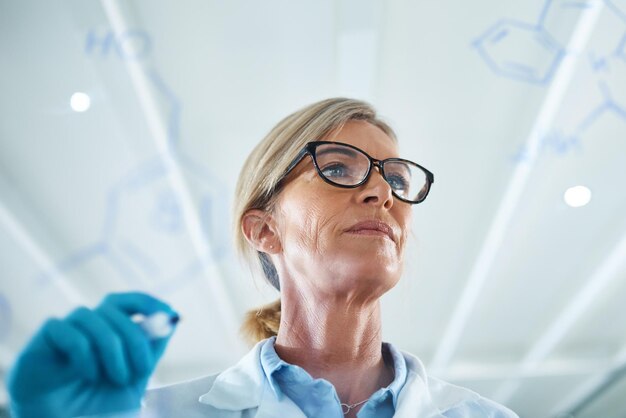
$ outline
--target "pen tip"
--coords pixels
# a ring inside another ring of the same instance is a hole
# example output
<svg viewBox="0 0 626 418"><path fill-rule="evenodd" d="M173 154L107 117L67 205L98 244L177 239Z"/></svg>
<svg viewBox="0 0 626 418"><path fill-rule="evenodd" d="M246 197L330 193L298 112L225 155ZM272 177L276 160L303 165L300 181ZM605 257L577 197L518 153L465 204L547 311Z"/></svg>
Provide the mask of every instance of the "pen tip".
<svg viewBox="0 0 626 418"><path fill-rule="evenodd" d="M174 314L171 318L170 321L172 325L173 325L177 324L180 320L181 319L179 315L178 314Z"/></svg>

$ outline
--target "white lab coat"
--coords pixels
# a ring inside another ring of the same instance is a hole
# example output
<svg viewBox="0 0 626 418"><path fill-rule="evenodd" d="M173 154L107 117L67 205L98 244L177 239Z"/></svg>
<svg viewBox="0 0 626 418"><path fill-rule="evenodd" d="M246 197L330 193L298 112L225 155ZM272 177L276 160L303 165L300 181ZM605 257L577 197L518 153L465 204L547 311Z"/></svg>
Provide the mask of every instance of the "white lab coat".
<svg viewBox="0 0 626 418"><path fill-rule="evenodd" d="M234 366L220 373L198 379L147 391L139 417L144 418L250 418L275 418L279 417L298 418L307 418L294 402L285 396L279 401L266 381L260 360L261 341ZM427 377L424 367L418 358L408 353L401 352L406 359L407 369L407 380L398 398L394 417L411 418L519 418L516 414L504 407L486 399L474 392L431 377Z"/></svg>

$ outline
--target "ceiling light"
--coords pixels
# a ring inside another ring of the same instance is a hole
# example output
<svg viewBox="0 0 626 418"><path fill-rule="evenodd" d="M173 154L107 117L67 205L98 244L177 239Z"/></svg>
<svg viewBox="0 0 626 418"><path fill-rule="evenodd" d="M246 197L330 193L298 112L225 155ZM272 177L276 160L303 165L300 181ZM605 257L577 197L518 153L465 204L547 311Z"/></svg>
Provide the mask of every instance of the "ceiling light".
<svg viewBox="0 0 626 418"><path fill-rule="evenodd" d="M83 112L89 109L90 105L90 97L86 93L80 92L75 92L71 97L70 104L72 109L77 112Z"/></svg>
<svg viewBox="0 0 626 418"><path fill-rule="evenodd" d="M564 200L569 206L574 207L580 207L584 206L589 203L591 197L591 193L590 189L584 186L579 185L567 189L564 194Z"/></svg>

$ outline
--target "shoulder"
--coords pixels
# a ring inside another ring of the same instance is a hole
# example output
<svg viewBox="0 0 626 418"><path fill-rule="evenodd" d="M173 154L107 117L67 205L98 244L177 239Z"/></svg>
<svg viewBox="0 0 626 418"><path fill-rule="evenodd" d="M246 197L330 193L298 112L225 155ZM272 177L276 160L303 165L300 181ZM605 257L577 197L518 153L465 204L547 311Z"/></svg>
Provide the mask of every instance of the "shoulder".
<svg viewBox="0 0 626 418"><path fill-rule="evenodd" d="M519 418L518 415L506 407L487 398L467 388L455 385L451 383L432 377L428 377L429 387L434 400L436 400L441 409L442 414L448 418L462 418L479 416L483 418Z"/></svg>
<svg viewBox="0 0 626 418"><path fill-rule="evenodd" d="M467 388L450 383L432 376L428 375L424 366L420 359L412 354L402 351L402 353L406 361L409 373L413 375L413 379L406 379L408 380L420 381L420 385L415 385L415 389L419 389L422 384L426 386L429 395L434 408L439 411L445 418L466 418L478 416L482 418L520 418L514 412L504 406L486 398ZM409 391L413 385L409 385Z"/></svg>
<svg viewBox="0 0 626 418"><path fill-rule="evenodd" d="M146 394L142 406L142 418L168 418L173 417L197 418L201 417L230 418L248 417L257 409L265 389L265 380L259 357L263 340L257 344L235 365L219 373L180 383L150 390Z"/></svg>
<svg viewBox="0 0 626 418"><path fill-rule="evenodd" d="M154 400L165 397L172 397L176 398L182 396L196 397L195 395L201 396L200 395L210 390L215 380L219 375L219 373L210 375L161 387L148 390L145 397L146 401Z"/></svg>
<svg viewBox="0 0 626 418"><path fill-rule="evenodd" d="M142 417L148 418L159 417L176 417L183 412L185 417L192 417L204 415L210 411L202 411L202 409L207 409L211 406L200 404L198 400L202 395L210 390L215 380L219 374L213 374L196 379L153 389L147 391L142 402Z"/></svg>

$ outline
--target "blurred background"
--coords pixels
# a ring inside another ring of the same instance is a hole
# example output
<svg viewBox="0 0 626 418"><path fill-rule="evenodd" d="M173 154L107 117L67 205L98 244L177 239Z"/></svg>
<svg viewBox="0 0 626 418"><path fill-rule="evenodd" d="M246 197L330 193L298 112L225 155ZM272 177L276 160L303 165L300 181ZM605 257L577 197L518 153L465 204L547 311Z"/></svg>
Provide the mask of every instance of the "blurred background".
<svg viewBox="0 0 626 418"><path fill-rule="evenodd" d="M47 316L64 316L78 305L94 306L111 291L142 290L166 299L184 318L150 385L157 386L221 371L236 362L249 349L237 332L244 312L279 296L246 268L233 252L230 212L236 178L247 154L280 118L314 101L337 95L369 100L398 132L402 156L419 162L436 175L429 199L414 208L414 225L403 279L383 300L384 339L422 358L430 374L472 389L509 406L522 417L626 417L626 229L626 0L332 1L169 1L1 0L0 5L0 112L0 374L3 380L16 354ZM0 405L9 402L2 383Z"/></svg>

